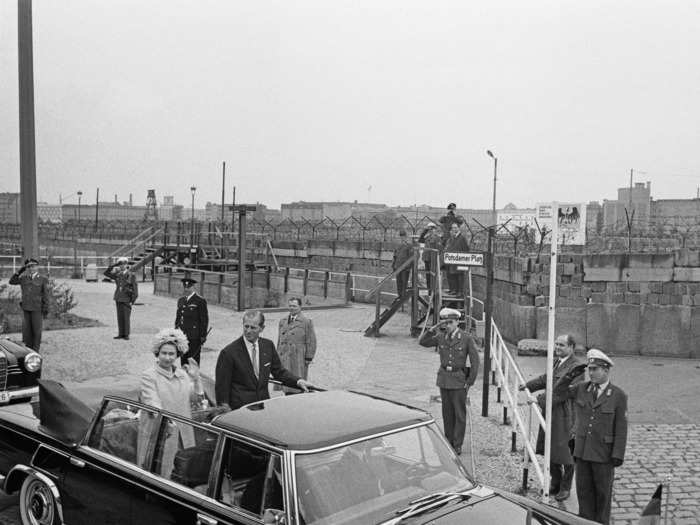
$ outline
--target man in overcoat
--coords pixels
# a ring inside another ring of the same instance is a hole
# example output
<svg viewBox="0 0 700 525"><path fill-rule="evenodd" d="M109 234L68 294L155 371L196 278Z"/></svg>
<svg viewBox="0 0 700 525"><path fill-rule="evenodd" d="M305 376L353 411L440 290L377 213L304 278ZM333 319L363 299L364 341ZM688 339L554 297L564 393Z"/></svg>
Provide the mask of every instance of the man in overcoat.
<svg viewBox="0 0 700 525"><path fill-rule="evenodd" d="M564 501L569 497L574 473L574 462L568 443L572 434L574 425L574 414L573 401L567 398L553 403L551 421L550 494L554 494L557 501ZM568 384L576 384L584 380L584 371L581 365L585 365L585 361L574 354L575 341L572 335L561 335L555 339L554 347L556 358L553 364L553 387L568 373L577 367L580 372L577 378ZM545 373L521 386L520 390L527 388L530 392L534 392L546 389L546 383L547 377ZM544 454L544 433L540 427L537 443L537 453ZM537 401L544 415L546 397L544 392L538 396Z"/></svg>
<svg viewBox="0 0 700 525"><path fill-rule="evenodd" d="M23 311L22 339L26 346L38 352L40 349L43 325L42 320L48 315L49 307L49 294L48 279L38 273L38 261L33 258L25 259L24 265L10 277L9 284L21 286L21 301L20 305Z"/></svg>
<svg viewBox="0 0 700 525"><path fill-rule="evenodd" d="M189 350L181 356L181 366L187 364L190 357L200 364L201 348L207 338L208 326L209 322L207 301L195 291L194 286L198 281L189 277L186 277L180 280L183 284L183 295L178 299L175 323L175 328L181 329L186 336L189 344Z"/></svg>
<svg viewBox="0 0 700 525"><path fill-rule="evenodd" d="M446 214L439 219L439 221L443 228L443 232L446 242L452 230L451 228L453 224L457 224L458 227L460 227L465 223L464 218L460 215L456 215L455 211L456 209L456 203L448 203Z"/></svg>
<svg viewBox="0 0 700 525"><path fill-rule="evenodd" d="M406 231L402 229L399 232L400 240L400 244L394 251L392 265L392 270L396 270L411 257L413 252L411 243L408 240ZM403 297L406 292L408 285L412 268L412 266L408 266L397 274L395 278L396 279L397 293L398 297Z"/></svg>
<svg viewBox="0 0 700 525"><path fill-rule="evenodd" d="M452 264L445 265L449 290L446 292L448 293L460 296L464 295L465 291L465 272L458 269L458 265ZM444 250L445 253L462 253L469 252L469 246L457 223L451 225L450 235L446 242Z"/></svg>
<svg viewBox="0 0 700 525"><path fill-rule="evenodd" d="M437 230L437 225L431 222L427 226L419 238L419 242L424 243L424 247L422 257L424 264L426 275L427 286L430 293L433 293L434 289L433 285L435 278L436 269L433 265L434 262L439 262L440 255L442 251L443 242Z"/></svg>
<svg viewBox="0 0 700 525"><path fill-rule="evenodd" d="M105 270L104 275L113 280L116 286L113 298L116 305L118 328L118 335L113 338L128 340L130 333L130 318L132 307L138 296L138 288L135 275L128 269L128 259L125 257L118 257L116 264L111 265Z"/></svg>
<svg viewBox="0 0 700 525"><path fill-rule="evenodd" d="M419 340L420 346L431 347L437 346L440 360L436 384L440 389L444 433L448 441L457 453L461 455L466 426L466 409L468 389L473 385L476 380L479 366L479 357L473 338L459 328L460 311L450 308L443 308L440 312L440 322L427 330Z"/></svg>
<svg viewBox="0 0 700 525"><path fill-rule="evenodd" d="M215 391L217 404L232 409L237 409L244 405L269 398L268 384L270 376L280 381L286 386L293 387L306 391L314 385L293 374L282 366L274 344L271 340L259 337L264 327L264 314L258 310L249 310L243 314L243 335L222 349L217 360L215 375Z"/></svg>
<svg viewBox="0 0 700 525"><path fill-rule="evenodd" d="M289 315L282 318L279 322L277 349L282 365L292 373L304 379L308 379L308 368L314 358L316 351L316 336L312 320L306 317L302 312L301 299L297 297L293 297L288 300Z"/></svg>
<svg viewBox="0 0 700 525"><path fill-rule="evenodd" d="M624 460L627 438L627 395L621 389L610 382L609 376L613 361L600 350L590 349L587 354L589 381L569 386L567 379L575 374L572 370L554 389L554 396L557 400L568 398L573 399L575 411L575 440L573 454L576 464L575 480L579 506L579 516L608 525L610 521L611 506L614 476L614 469L622 465Z"/></svg>

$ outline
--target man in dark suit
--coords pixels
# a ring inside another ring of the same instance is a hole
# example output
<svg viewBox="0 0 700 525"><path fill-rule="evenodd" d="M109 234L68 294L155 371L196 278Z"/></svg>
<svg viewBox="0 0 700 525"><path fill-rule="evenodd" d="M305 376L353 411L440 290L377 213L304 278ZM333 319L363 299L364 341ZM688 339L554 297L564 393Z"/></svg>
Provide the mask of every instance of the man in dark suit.
<svg viewBox="0 0 700 525"><path fill-rule="evenodd" d="M407 237L407 233L403 228L399 232L400 242L399 246L394 251L392 265L392 270L396 270L413 255L413 248ZM397 297L403 297L406 292L410 277L412 266L409 266L401 271L396 275Z"/></svg>
<svg viewBox="0 0 700 525"><path fill-rule="evenodd" d="M23 343L30 348L38 352L40 348L42 332L42 319L48 315L49 291L47 277L38 274L38 261L30 257L19 270L10 277L9 284L21 286L21 301L20 305L24 313L22 332Z"/></svg>
<svg viewBox="0 0 700 525"><path fill-rule="evenodd" d="M243 314L243 335L224 348L220 353L216 364L215 389L217 404L232 409L237 409L244 405L269 398L268 384L270 376L282 382L285 386L298 388L307 392L312 384L290 372L282 366L273 342L267 339L258 337L264 328L264 314L258 310L249 310Z"/></svg>
<svg viewBox="0 0 700 525"><path fill-rule="evenodd" d="M569 448L568 443L573 431L574 420L573 403L572 399L565 399L552 404L551 427L550 472L551 479L549 493L554 494L557 501L564 501L569 497L574 473L574 461ZM578 378L574 380L575 384L584 380L584 372L580 365L585 365L584 360L574 355L575 341L572 335L561 335L555 340L554 349L556 356L553 366L552 386L556 385L565 375L578 366L580 371ZM546 390L546 373L521 385L520 390L527 389L531 392ZM538 434L537 447L537 453L544 454L544 433L540 427ZM543 415L546 405L546 397L544 392L538 395L537 400Z"/></svg>
<svg viewBox="0 0 700 525"><path fill-rule="evenodd" d="M473 340L468 334L459 328L460 311L450 308L443 308L440 312L440 322L426 331L419 341L420 345L426 347L437 347L440 359L440 366L438 370L436 385L440 388L444 433L447 439L458 455L461 454L466 428L466 410L468 389L476 381L479 365L479 356Z"/></svg>
<svg viewBox="0 0 700 525"><path fill-rule="evenodd" d="M202 345L206 340L209 322L207 301L195 292L194 285L198 282L194 279L187 277L180 280L183 282L183 296L178 299L175 323L175 328L180 328L187 337L189 345L188 351L181 356L181 363L184 367L190 357L194 359L199 366Z"/></svg>
<svg viewBox="0 0 700 525"><path fill-rule="evenodd" d="M138 296L138 289L135 275L128 269L128 259L125 257L119 257L116 264L112 264L105 270L104 275L113 280L116 286L113 298L116 304L118 328L118 335L113 338L128 340L130 332L130 318L132 307Z"/></svg>
<svg viewBox="0 0 700 525"><path fill-rule="evenodd" d="M610 383L609 374L614 362L600 350L592 349L587 352L588 368L590 380L571 386L568 381L560 381L554 389L554 400L569 398L574 399L575 415L575 439L573 453L576 463L576 488L579 506L579 516L608 525L610 521L611 506L614 476L614 469L623 464L627 438L627 395L618 387ZM566 377L571 379L575 372L575 368Z"/></svg>
<svg viewBox="0 0 700 525"><path fill-rule="evenodd" d="M460 296L463 296L465 292L465 272L458 269L458 265L454 264L448 264L446 270L448 285L448 293ZM450 236L445 243L444 253L462 253L469 252L469 246L457 223L451 224Z"/></svg>

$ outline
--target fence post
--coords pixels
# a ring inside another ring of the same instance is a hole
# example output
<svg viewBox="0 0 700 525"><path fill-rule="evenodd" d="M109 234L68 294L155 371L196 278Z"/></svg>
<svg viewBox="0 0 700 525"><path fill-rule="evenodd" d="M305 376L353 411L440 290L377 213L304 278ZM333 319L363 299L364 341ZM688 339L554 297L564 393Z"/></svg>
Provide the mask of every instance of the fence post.
<svg viewBox="0 0 700 525"><path fill-rule="evenodd" d="M218 278L218 287L217 298L218 304L221 304L222 300L222 291L224 280L224 275L223 273L219 273Z"/></svg>
<svg viewBox="0 0 700 525"><path fill-rule="evenodd" d="M353 287L352 282L353 284L353 277L350 272L346 272L345 293L345 300L346 304L350 302L352 299Z"/></svg>
<svg viewBox="0 0 700 525"><path fill-rule="evenodd" d="M309 270L305 269L304 273L303 286L303 295L305 298L307 294L308 286Z"/></svg>
<svg viewBox="0 0 700 525"><path fill-rule="evenodd" d="M290 269L288 266L285 268L284 277L284 293L287 294L289 290L288 282L289 280Z"/></svg>
<svg viewBox="0 0 700 525"><path fill-rule="evenodd" d="M324 280L324 299L327 299L328 295L329 282L330 276L330 271L326 271L325 273Z"/></svg>

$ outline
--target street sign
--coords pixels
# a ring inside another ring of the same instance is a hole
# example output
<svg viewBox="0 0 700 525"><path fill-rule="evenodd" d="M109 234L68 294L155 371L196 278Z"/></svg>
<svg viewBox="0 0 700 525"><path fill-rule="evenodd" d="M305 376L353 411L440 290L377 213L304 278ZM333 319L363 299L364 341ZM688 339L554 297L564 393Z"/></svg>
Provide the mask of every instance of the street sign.
<svg viewBox="0 0 700 525"><path fill-rule="evenodd" d="M453 265L457 265L459 270L468 270L468 266L484 266L484 252L478 252L468 253L462 252L445 252L443 258L445 264Z"/></svg>

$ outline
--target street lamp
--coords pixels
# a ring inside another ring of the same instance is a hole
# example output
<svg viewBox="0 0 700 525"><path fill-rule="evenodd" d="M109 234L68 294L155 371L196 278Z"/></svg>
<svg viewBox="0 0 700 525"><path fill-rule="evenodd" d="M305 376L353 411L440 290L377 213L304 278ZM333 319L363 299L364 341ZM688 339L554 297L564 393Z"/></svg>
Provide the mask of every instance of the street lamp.
<svg viewBox="0 0 700 525"><path fill-rule="evenodd" d="M494 160L493 187L492 214L492 219L488 229L488 239L487 243L488 259L486 290L486 299L484 307L485 319L483 385L482 396L482 417L488 417L489 387L489 377L491 365L491 341L493 300L494 266L495 261L494 238L497 218L496 213L496 192L497 170L497 158L491 150L486 150L487 155Z"/></svg>
<svg viewBox="0 0 700 525"><path fill-rule="evenodd" d="M194 236L194 202L196 190L196 186L191 186L190 190L192 195L191 208L191 221L190 244L190 252L189 257L192 261L192 252Z"/></svg>
<svg viewBox="0 0 700 525"><path fill-rule="evenodd" d="M78 191L77 193L78 199L78 221L80 224L81 216L81 203L82 191Z"/></svg>

